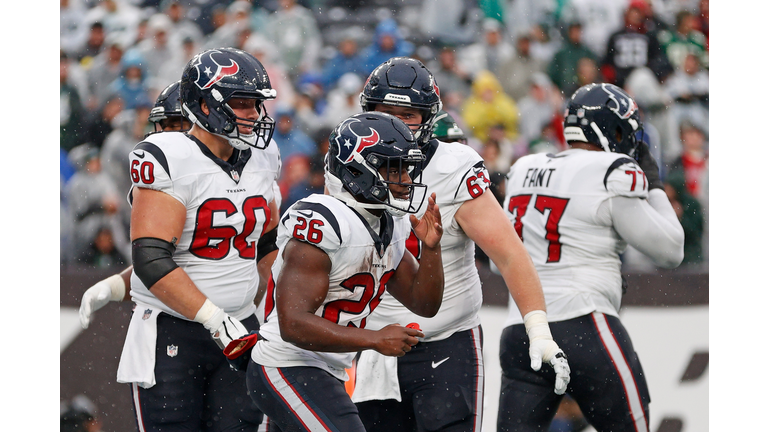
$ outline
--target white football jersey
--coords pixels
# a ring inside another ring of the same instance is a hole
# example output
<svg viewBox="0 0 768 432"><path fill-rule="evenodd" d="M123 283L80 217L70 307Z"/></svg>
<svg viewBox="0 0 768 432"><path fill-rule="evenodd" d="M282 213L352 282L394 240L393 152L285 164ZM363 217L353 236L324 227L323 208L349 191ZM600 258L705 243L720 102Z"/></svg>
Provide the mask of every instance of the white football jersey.
<svg viewBox="0 0 768 432"><path fill-rule="evenodd" d="M361 215L339 200L327 195L314 194L295 203L282 216L278 229L278 245L280 251L272 268L273 279L278 280L283 263L282 252L290 239L296 239L313 245L324 251L330 258L332 266L329 276L329 290L321 307L316 311L317 315L343 326L370 328L366 319L377 306L384 292L386 284L401 261L405 251L405 243L410 231L410 224L407 218L390 216L386 211L380 220L380 227L371 228ZM265 302L266 320L259 331L262 338L252 351L252 359L260 365L273 367L310 366L321 368L342 380L348 379L345 369L351 367L355 352L345 353L318 352L305 350L285 341L281 337L274 300L274 283L270 282Z"/></svg>
<svg viewBox="0 0 768 432"><path fill-rule="evenodd" d="M488 172L480 155L470 147L460 143L433 142L425 150L428 159L420 181L427 186L427 197L435 192L444 231L441 240L441 251L445 282L442 304L436 317L428 318L414 314L388 293L384 294L380 305L369 318L368 328L378 329L395 322L405 326L416 321L425 335L424 341L442 340L457 332L473 328L480 324L479 311L482 305L482 289L475 262L475 244L467 236L453 217L462 204L485 193L490 182ZM420 242L412 233L407 244L410 251L418 259L420 255ZM428 208L425 201L417 216L422 217Z"/></svg>
<svg viewBox="0 0 768 432"><path fill-rule="evenodd" d="M570 149L556 154L533 154L521 158L511 167L507 177L504 209L533 260L542 284L547 306L547 317L550 322L575 318L595 311L618 316L622 292L619 255L627 245L614 230L608 199L617 196L648 198L648 186L645 175L634 159L622 154L576 149ZM510 297L508 320L505 325L520 324L523 320L517 307Z"/></svg>
<svg viewBox="0 0 768 432"><path fill-rule="evenodd" d="M166 192L186 207L186 221L173 256L174 261L187 273L199 290L216 305L237 319L243 319L255 313L254 299L259 281L256 262L257 243L271 217L269 202L275 199L275 184L280 172L279 151L274 143L264 150L251 149L241 152L233 166L215 157L206 146L194 138L179 132L164 132L148 136L130 152L130 170L133 186ZM154 307L179 318L185 318L165 305L151 293L134 272L131 278L131 294L134 300Z"/></svg>

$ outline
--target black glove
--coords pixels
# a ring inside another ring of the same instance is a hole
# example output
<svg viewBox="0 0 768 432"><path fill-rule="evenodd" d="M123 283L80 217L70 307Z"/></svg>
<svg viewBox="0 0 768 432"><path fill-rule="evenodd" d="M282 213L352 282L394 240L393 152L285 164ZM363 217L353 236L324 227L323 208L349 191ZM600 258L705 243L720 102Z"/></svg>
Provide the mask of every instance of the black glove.
<svg viewBox="0 0 768 432"><path fill-rule="evenodd" d="M651 153L647 143L643 141L640 141L637 148L635 158L644 172L649 185L649 190L655 188L664 189L664 185L660 178L658 165L655 159Z"/></svg>
<svg viewBox="0 0 768 432"><path fill-rule="evenodd" d="M248 363L251 357L251 351L260 337L257 331L254 330L242 337L231 341L223 351L230 365L233 370L246 371Z"/></svg>

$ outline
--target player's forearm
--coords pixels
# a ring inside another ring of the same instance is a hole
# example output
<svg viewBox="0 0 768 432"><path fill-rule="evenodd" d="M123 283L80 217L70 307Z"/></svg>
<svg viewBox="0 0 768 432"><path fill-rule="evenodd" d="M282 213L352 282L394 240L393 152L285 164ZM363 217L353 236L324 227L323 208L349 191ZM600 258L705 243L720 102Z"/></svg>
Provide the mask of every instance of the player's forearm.
<svg viewBox="0 0 768 432"><path fill-rule="evenodd" d="M414 308L408 308L417 314L426 317L433 317L439 310L442 301L444 286L444 277L440 244L433 248L423 247L418 270L416 274L411 288Z"/></svg>
<svg viewBox="0 0 768 432"><path fill-rule="evenodd" d="M285 341L293 344L298 347L306 350L324 352L355 352L374 348L375 332L354 327L341 326L326 319L307 312L299 312L294 314L278 314L281 336Z"/></svg>
<svg viewBox="0 0 768 432"><path fill-rule="evenodd" d="M207 298L195 285L189 277L181 268L176 268L154 284L150 289L151 293L170 308L187 318L193 320Z"/></svg>
<svg viewBox="0 0 768 432"><path fill-rule="evenodd" d="M512 297L524 317L530 311L538 310L546 311L546 305L540 281L533 262L518 237L514 235L506 246L506 253L490 256L498 268Z"/></svg>

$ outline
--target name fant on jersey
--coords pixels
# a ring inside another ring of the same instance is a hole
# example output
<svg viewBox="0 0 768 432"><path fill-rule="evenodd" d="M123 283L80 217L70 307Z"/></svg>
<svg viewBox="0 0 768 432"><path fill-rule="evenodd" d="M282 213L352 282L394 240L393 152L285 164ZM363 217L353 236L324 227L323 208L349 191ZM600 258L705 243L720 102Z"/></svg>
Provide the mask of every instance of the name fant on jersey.
<svg viewBox="0 0 768 432"><path fill-rule="evenodd" d="M553 174L557 170L554 168L529 168L527 171L523 181L521 187L549 187L549 183L551 179Z"/></svg>

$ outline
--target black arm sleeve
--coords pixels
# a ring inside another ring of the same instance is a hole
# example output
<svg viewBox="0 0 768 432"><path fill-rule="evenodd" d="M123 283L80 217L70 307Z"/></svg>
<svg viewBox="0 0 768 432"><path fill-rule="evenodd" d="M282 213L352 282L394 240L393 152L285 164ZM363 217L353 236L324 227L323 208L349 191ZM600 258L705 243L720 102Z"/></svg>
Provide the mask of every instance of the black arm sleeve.
<svg viewBox="0 0 768 432"><path fill-rule="evenodd" d="M277 226L275 228L261 236L258 241L257 246L257 262L261 261L266 255L273 251L278 249L276 244L277 234Z"/></svg>
<svg viewBox="0 0 768 432"><path fill-rule="evenodd" d="M158 281L166 275L178 267L172 257L176 247L171 243L161 239L148 237L136 239L132 243L132 259L135 273L146 287L149 289Z"/></svg>

